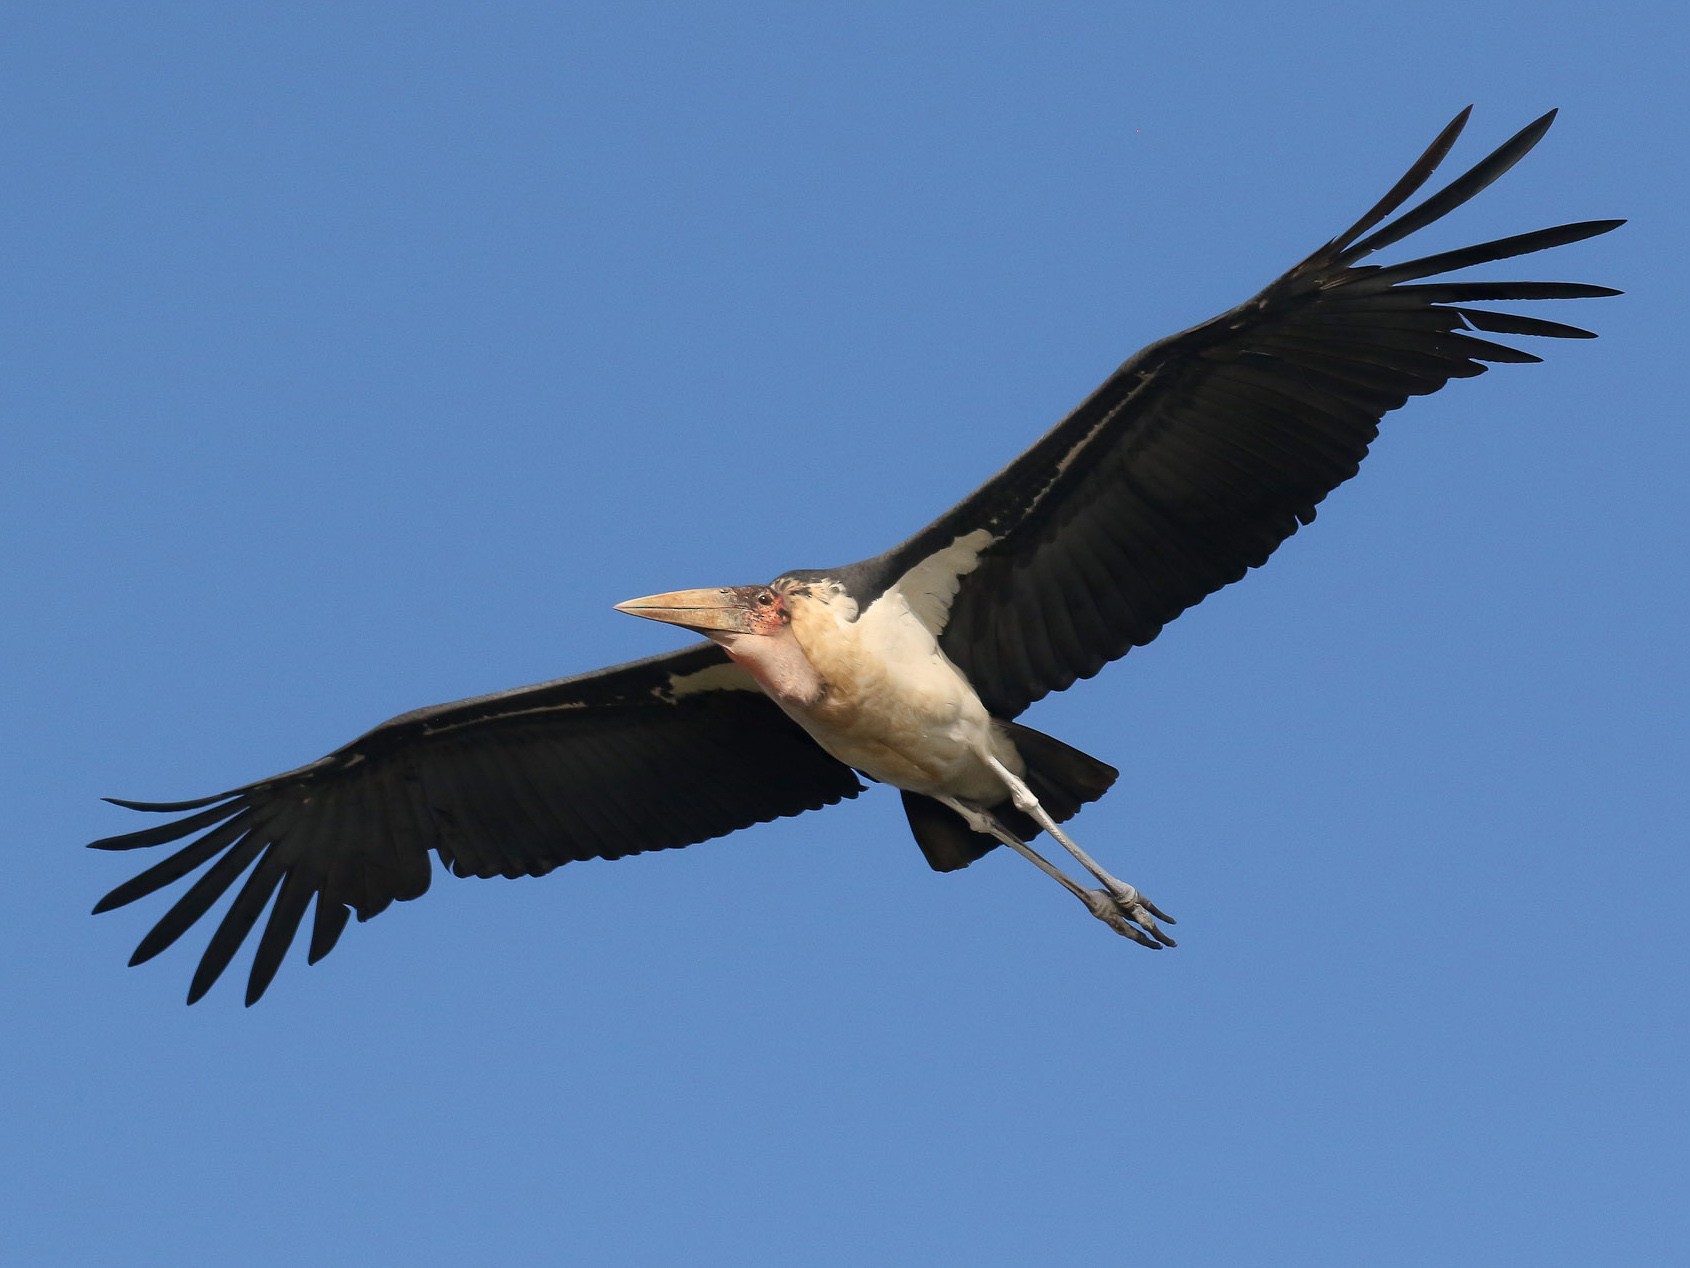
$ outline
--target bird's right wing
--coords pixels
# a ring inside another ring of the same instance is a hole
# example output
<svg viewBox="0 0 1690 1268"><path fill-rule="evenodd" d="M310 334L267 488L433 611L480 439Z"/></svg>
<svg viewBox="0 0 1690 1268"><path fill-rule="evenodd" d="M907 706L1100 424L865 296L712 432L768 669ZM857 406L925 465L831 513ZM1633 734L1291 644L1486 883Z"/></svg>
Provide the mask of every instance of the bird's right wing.
<svg viewBox="0 0 1690 1268"><path fill-rule="evenodd" d="M1153 344L1127 361L1076 410L984 486L906 543L859 568L897 586L995 715L1007 718L1151 639L1181 611L1263 563L1282 541L1314 518L1317 503L1356 472L1386 413L1457 378L1478 375L1489 362L1533 362L1539 357L1473 333L1581 338L1590 332L1543 319L1473 307L1478 302L1612 296L1610 288L1563 282L1450 280L1446 273L1588 239L1623 223L1610 219L1566 224L1391 265L1362 264L1363 258L1442 218L1500 177L1542 138L1554 115L1545 114L1436 194L1387 221L1431 176L1467 120L1464 110L1387 194L1360 220L1245 303L1201 325Z"/></svg>
<svg viewBox="0 0 1690 1268"><path fill-rule="evenodd" d="M354 911L362 921L429 888L432 850L458 876L538 876L566 862L682 846L851 797L863 788L853 772L821 749L711 643L571 678L402 714L314 763L207 798L170 803L116 802L128 808L185 815L171 822L93 843L95 849L126 850L194 839L102 898L96 913L124 905L206 868L139 944L131 963L146 961L171 944L251 868L200 959L188 996L192 1004L213 984L275 896L250 969L247 1003L263 995L314 898L310 962L329 953Z"/></svg>

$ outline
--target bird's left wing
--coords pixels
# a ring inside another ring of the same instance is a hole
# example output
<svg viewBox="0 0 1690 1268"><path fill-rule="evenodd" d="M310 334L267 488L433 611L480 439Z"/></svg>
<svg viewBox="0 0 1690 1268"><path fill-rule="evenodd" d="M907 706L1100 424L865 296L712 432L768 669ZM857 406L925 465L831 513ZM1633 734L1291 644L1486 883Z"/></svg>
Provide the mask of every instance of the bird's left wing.
<svg viewBox="0 0 1690 1268"><path fill-rule="evenodd" d="M863 788L853 772L821 749L712 644L702 643L669 654L553 682L420 710L396 717L314 763L207 798L170 803L116 802L133 809L186 815L164 824L95 842L95 849L126 850L194 839L102 898L95 912L117 908L205 868L136 948L131 964L148 960L171 944L246 873L246 879L212 935L191 983L190 1004L208 991L269 905L250 973L247 1003L263 995L314 899L310 962L331 951L353 912L362 921L429 888L432 850L457 876L539 876L566 862L682 846L851 797Z"/></svg>
<svg viewBox="0 0 1690 1268"><path fill-rule="evenodd" d="M1361 265L1359 260L1440 218L1508 171L1547 131L1554 112L1534 122L1440 192L1376 229L1428 179L1467 120L1463 110L1389 193L1359 221L1247 302L1208 322L1149 346L1129 360L1071 414L1002 472L907 543L858 567L873 589L895 584L939 637L941 646L996 716L1007 718L1150 639L1181 611L1261 564L1284 539L1314 518L1316 504L1356 471L1385 413L1456 378L1478 375L1488 362L1531 362L1540 358L1468 332L1588 338L1589 332L1541 319L1468 307L1472 302L1612 296L1611 288L1560 282L1481 282L1420 279L1578 241L1614 229L1616 220L1568 224L1388 266Z"/></svg>

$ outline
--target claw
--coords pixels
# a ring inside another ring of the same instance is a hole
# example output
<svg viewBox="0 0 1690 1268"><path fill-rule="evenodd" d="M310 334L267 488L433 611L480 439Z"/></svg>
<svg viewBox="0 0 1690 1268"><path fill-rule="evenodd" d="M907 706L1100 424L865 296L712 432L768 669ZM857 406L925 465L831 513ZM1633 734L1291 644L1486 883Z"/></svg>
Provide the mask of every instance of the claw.
<svg viewBox="0 0 1690 1268"><path fill-rule="evenodd" d="M1131 925L1126 925L1126 933L1138 944L1152 950L1163 950L1163 943L1158 939L1147 935Z"/></svg>
<svg viewBox="0 0 1690 1268"><path fill-rule="evenodd" d="M1173 940L1159 930L1140 899L1130 903L1124 902L1117 895L1101 889L1080 891L1080 895L1092 914L1116 932L1152 950L1158 950L1176 945Z"/></svg>
<svg viewBox="0 0 1690 1268"><path fill-rule="evenodd" d="M1156 920L1160 919L1169 924L1177 923L1158 908L1135 887L1108 876L1105 881L1109 897L1125 918L1140 926L1158 946L1176 947L1176 942L1157 927ZM1141 944L1150 945L1139 937Z"/></svg>
<svg viewBox="0 0 1690 1268"><path fill-rule="evenodd" d="M1146 910L1158 920L1170 925L1178 924L1176 920L1162 911L1153 903L1141 894L1138 901Z"/></svg>
<svg viewBox="0 0 1690 1268"><path fill-rule="evenodd" d="M1151 936L1156 939L1159 945L1172 948L1177 946L1177 942L1156 926L1156 922L1147 915L1139 915L1134 918L1147 929Z"/></svg>

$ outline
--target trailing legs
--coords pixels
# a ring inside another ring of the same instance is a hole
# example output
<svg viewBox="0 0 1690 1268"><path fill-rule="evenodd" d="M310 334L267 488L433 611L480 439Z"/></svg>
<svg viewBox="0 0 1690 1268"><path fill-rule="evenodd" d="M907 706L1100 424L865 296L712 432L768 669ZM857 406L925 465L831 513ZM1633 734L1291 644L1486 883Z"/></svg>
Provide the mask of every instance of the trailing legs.
<svg viewBox="0 0 1690 1268"><path fill-rule="evenodd" d="M991 813L948 796L939 795L937 799L961 816L973 831L989 835L1023 856L1078 898L1092 914L1120 934L1152 949L1177 945L1155 924L1158 918L1170 924L1176 923L1134 888L1105 872L1059 830L1026 785L993 760L993 765L1010 780L1015 806L1027 813L1066 848L1106 887L1087 890L1008 830ZM1028 804L1022 805L1023 794Z"/></svg>

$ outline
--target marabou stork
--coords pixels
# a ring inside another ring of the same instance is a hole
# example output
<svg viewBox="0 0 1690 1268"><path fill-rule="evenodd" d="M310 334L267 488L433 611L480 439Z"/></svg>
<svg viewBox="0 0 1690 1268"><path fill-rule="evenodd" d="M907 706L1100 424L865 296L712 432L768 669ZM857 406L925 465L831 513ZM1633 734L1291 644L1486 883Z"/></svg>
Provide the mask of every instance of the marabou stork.
<svg viewBox="0 0 1690 1268"><path fill-rule="evenodd" d="M889 552L842 568L787 572L768 584L687 590L626 601L619 610L697 631L707 639L673 652L579 676L404 713L309 765L198 800L115 804L186 817L93 843L111 851L189 842L102 898L95 912L121 907L205 867L140 943L130 962L143 963L170 945L246 873L199 961L187 1001L205 994L269 906L248 979L247 1004L262 996L314 899L308 960L326 956L355 912L361 922L429 888L432 851L456 876L539 876L566 862L679 847L858 795L861 775L899 788L913 835L932 868L954 871L1004 843L1059 881L1109 927L1149 948L1174 945L1156 923L1169 919L1135 889L1109 875L1057 827L1112 785L1114 768L1013 720L1030 705L1150 640L1180 612L1264 562L1359 465L1385 413L1494 363L1541 359L1471 333L1586 338L1590 331L1470 305L1477 302L1602 297L1618 291L1582 283L1443 280L1441 274L1592 238L1621 220L1575 222L1383 267L1360 261L1446 215L1502 175L1544 136L1555 112L1538 119L1449 185L1387 223L1440 165L1468 118L1463 110L1371 211L1241 306L1136 353L1066 418L965 500ZM1080 885L1027 844L1042 829L1097 880Z"/></svg>

